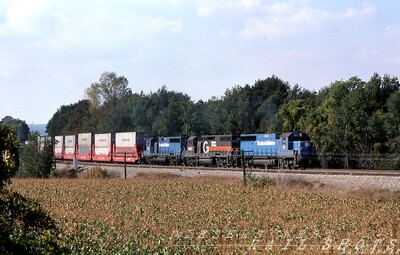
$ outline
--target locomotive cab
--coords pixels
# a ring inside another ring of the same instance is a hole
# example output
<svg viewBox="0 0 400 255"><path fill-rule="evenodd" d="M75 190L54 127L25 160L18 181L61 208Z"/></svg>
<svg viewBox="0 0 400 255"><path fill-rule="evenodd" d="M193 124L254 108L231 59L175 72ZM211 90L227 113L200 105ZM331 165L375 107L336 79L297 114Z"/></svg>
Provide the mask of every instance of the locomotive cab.
<svg viewBox="0 0 400 255"><path fill-rule="evenodd" d="M315 149L308 135L304 133L296 132L290 132L287 136L283 135L284 139L282 143L282 150L284 155L290 155L290 154L294 155L294 160L290 163L295 166L299 166L302 168L315 165L316 156ZM286 148L287 152L284 152L285 148L284 141L286 140L287 146Z"/></svg>
<svg viewBox="0 0 400 255"><path fill-rule="evenodd" d="M151 137L146 140L146 148L144 154L146 156L153 155L151 154L157 153L157 149L158 139L157 137Z"/></svg>
<svg viewBox="0 0 400 255"><path fill-rule="evenodd" d="M187 145L187 151L188 153L192 153L196 154L197 152L197 146L196 148L198 138L196 137L198 136L192 136L188 138Z"/></svg>

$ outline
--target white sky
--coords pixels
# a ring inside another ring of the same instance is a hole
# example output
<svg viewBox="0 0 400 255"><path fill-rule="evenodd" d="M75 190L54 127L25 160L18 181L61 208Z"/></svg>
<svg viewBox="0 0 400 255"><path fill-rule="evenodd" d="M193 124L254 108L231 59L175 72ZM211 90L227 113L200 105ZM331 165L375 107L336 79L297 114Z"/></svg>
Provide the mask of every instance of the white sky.
<svg viewBox="0 0 400 255"><path fill-rule="evenodd" d="M317 91L335 81L357 76L366 81L375 72L399 77L400 57L400 0L349 1L345 0L299 0L277 1L247 0L148 0L144 1L124 0L119 1L99 0L0 0L0 119L7 115L24 120L29 124L46 124L60 106L74 103L84 98L84 89L98 80L102 71L114 71L128 79L133 92L151 92L166 84L168 89L186 93L195 101L223 95L225 90L235 85L253 84L257 80L275 75L293 85L297 83L304 88Z"/></svg>

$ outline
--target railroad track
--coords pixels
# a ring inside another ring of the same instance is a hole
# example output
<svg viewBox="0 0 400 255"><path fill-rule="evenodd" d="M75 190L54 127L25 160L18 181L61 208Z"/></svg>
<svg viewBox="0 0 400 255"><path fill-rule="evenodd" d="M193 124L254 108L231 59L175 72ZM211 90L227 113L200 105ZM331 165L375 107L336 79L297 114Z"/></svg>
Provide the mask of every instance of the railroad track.
<svg viewBox="0 0 400 255"><path fill-rule="evenodd" d="M246 172L259 173L271 173L309 175L338 175L361 176L387 176L400 177L400 171L388 170L371 170L349 169L307 169L303 170L297 169L272 169L250 168L245 168ZM197 171L215 171L238 172L243 172L243 169L239 167L234 168L218 167L203 167L205 166L197 167L182 166L168 165L150 165L130 164L126 164L127 169L174 169L178 169L182 171L186 170ZM109 167L113 167L124 168L124 164L116 163L107 163L91 162L79 161L79 166L100 166L105 168ZM72 165L72 161L57 160L55 164L68 164Z"/></svg>

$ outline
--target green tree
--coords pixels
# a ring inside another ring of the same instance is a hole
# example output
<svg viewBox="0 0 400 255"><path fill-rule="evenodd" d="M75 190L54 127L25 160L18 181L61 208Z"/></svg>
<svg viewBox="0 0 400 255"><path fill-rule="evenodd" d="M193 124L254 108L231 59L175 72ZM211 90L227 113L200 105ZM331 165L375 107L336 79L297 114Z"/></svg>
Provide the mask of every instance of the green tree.
<svg viewBox="0 0 400 255"><path fill-rule="evenodd" d="M83 118L83 124L76 130L79 132L121 132L131 130L134 128L133 118L132 97L133 96L131 90L128 86L129 82L124 76L119 76L114 72L103 72L100 77L98 82L92 83L89 87L85 89L85 97L87 98L88 106L86 112L87 116Z"/></svg>
<svg viewBox="0 0 400 255"><path fill-rule="evenodd" d="M154 120L154 117L152 109L150 106L150 100L149 95L147 95L142 92L139 94L133 94L130 98L130 106L132 109L132 125L138 130L143 131L147 131L151 130L151 121Z"/></svg>
<svg viewBox="0 0 400 255"><path fill-rule="evenodd" d="M95 110L99 108L101 106L102 102L101 96L100 93L101 93L99 84L97 83L92 83L89 87L85 89L85 95L86 97L89 101L91 106L91 110Z"/></svg>
<svg viewBox="0 0 400 255"><path fill-rule="evenodd" d="M278 125L279 127L277 116L278 111L278 107L270 100L266 99L255 111L255 117L257 132L274 132L279 130Z"/></svg>
<svg viewBox="0 0 400 255"><path fill-rule="evenodd" d="M4 186L10 182L10 178L15 174L19 167L19 153L18 146L19 148L19 143L12 128L6 126L0 125L0 190L2 190Z"/></svg>
<svg viewBox="0 0 400 255"><path fill-rule="evenodd" d="M400 91L395 91L397 92L392 93L388 99L386 104L387 110L387 112L385 118L385 122L384 126L389 138L393 138L399 136L400 136Z"/></svg>
<svg viewBox="0 0 400 255"><path fill-rule="evenodd" d="M101 74L98 82L92 83L85 91L86 96L89 100L93 108L97 108L103 104L116 104L118 100L126 97L131 95L132 93L130 88L128 88L129 82L124 76L119 76L114 72L110 72L106 71Z"/></svg>
<svg viewBox="0 0 400 255"><path fill-rule="evenodd" d="M172 135L180 135L184 134L188 126L187 125L188 110L188 106L192 104L190 97L188 95L178 92L172 91L168 91L166 87L164 86L156 92L150 95L151 104L153 108L153 112L150 112L150 116L155 117L152 126L152 134L157 135L161 135L165 136Z"/></svg>
<svg viewBox="0 0 400 255"><path fill-rule="evenodd" d="M273 76L263 80L257 80L252 88L252 92L256 107L261 105L264 100L270 99L271 103L272 103L279 107L283 104L288 96L289 91L290 87L288 83L283 81L279 78L273 75Z"/></svg>
<svg viewBox="0 0 400 255"><path fill-rule="evenodd" d="M134 125L132 115L133 117L133 110L129 97L124 100L117 100L115 106L110 108L106 107L101 107L108 109L103 111L102 115L105 117L99 119L103 120L99 125L97 131L102 133L111 132L113 133L118 132L124 132L133 130L138 131Z"/></svg>
<svg viewBox="0 0 400 255"><path fill-rule="evenodd" d="M400 154L400 107L399 109L400 101L400 91L395 91L397 92L392 93L388 99L386 104L388 111L385 115L384 127L387 134L386 145L388 148L390 153L396 154Z"/></svg>
<svg viewBox="0 0 400 255"><path fill-rule="evenodd" d="M181 130L182 130L182 134L186 135L195 134L196 126L201 124L199 121L199 117L197 116L196 107L194 103L190 100L189 100L182 102L181 109L182 107L182 114L179 118L182 125Z"/></svg>
<svg viewBox="0 0 400 255"><path fill-rule="evenodd" d="M14 129L16 133L19 140L23 143L26 141L27 141L30 130L28 126L25 121L19 120L21 119L16 119L10 116L6 116L0 121L0 125L2 125L10 127Z"/></svg>
<svg viewBox="0 0 400 255"><path fill-rule="evenodd" d="M239 86L236 86L231 89L226 90L225 94L223 98L223 103L224 111L226 114L226 121L224 124L226 133L249 133L254 132L254 117L252 113L253 111L251 90L250 86L246 86L243 88Z"/></svg>
<svg viewBox="0 0 400 255"><path fill-rule="evenodd" d="M304 131L306 127L306 122L308 114L311 110L311 106L306 100L302 99L296 99L289 101L285 104L279 109L279 113L282 119L283 124L283 131Z"/></svg>
<svg viewBox="0 0 400 255"><path fill-rule="evenodd" d="M68 105L64 105L60 107L57 111L51 118L47 124L46 129L49 136L53 136L63 134L74 134L80 132L91 132L91 130L87 130L83 129L88 125L84 124L90 119L91 115L90 108L90 104L88 100L81 100L76 103ZM97 127L97 120L96 125Z"/></svg>
<svg viewBox="0 0 400 255"><path fill-rule="evenodd" d="M209 130L211 134L220 134L229 133L229 130L233 127L227 127L225 123L227 123L227 114L228 116L227 110L225 107L223 99L215 97L213 97L207 101L205 108L205 118L207 121L210 128Z"/></svg>
<svg viewBox="0 0 400 255"><path fill-rule="evenodd" d="M259 80L255 82L251 89L252 97L251 95L251 100L253 107L253 112L255 112L254 126L255 126L258 132L276 132L282 130L282 121L278 113L280 107L286 100L289 94L290 89L290 85L279 78L273 75L273 76L263 80Z"/></svg>
<svg viewBox="0 0 400 255"><path fill-rule="evenodd" d="M343 156L343 165L349 167L351 162L349 160L350 154L354 158L358 158L357 162L353 161L352 167L359 167L374 168L374 163L371 159L374 154L384 153L388 150L385 142L389 140L386 132L390 131L392 125L388 124L388 118L395 116L397 107L391 107L389 101L391 97L390 95L396 92L399 88L397 79L386 76L382 78L375 73L367 83L357 77L353 77L346 81L337 81L320 91L315 100L316 103L311 110L306 119L306 130L318 146L318 151L333 153L335 158ZM393 111L395 114L388 114Z"/></svg>
<svg viewBox="0 0 400 255"><path fill-rule="evenodd" d="M48 178L52 169L54 165L53 151L52 148L53 148L51 140L44 141L44 145L41 145L39 150L39 133L33 132L30 136L27 144L22 147L21 154L21 167L17 174L18 177L27 178Z"/></svg>

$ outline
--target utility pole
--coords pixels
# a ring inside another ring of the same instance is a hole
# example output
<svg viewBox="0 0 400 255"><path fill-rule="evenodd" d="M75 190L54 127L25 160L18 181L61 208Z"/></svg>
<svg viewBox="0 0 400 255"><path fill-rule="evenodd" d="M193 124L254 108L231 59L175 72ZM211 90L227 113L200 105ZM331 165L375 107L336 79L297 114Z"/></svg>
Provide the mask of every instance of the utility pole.
<svg viewBox="0 0 400 255"><path fill-rule="evenodd" d="M241 158L242 164L243 174L243 178L244 184L246 187L247 182L246 177L246 168L245 163L244 150L241 150Z"/></svg>
<svg viewBox="0 0 400 255"><path fill-rule="evenodd" d="M126 150L124 153L124 178L127 179L127 172L126 157Z"/></svg>

